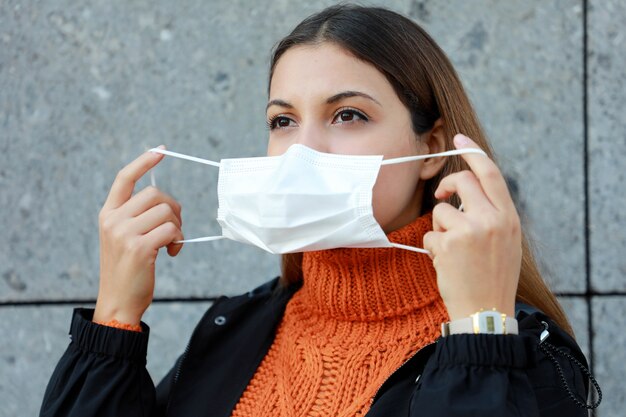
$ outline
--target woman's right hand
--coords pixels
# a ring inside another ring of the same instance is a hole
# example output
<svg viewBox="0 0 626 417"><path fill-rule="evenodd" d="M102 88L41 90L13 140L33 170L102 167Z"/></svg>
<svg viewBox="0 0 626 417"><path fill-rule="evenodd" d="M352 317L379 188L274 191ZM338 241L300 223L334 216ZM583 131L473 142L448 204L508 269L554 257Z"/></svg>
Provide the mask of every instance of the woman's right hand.
<svg viewBox="0 0 626 417"><path fill-rule="evenodd" d="M155 276L155 264L159 248L166 246L169 256L176 256L183 246L172 242L184 239L181 229L181 206L173 198L154 187L150 186L133 195L135 184L141 177L160 162L164 155L148 151L143 154L119 171L99 215L100 247L100 278L99 291L93 321L98 322L107 322L115 319L122 323L134 325L139 324L144 312L152 302Z"/></svg>

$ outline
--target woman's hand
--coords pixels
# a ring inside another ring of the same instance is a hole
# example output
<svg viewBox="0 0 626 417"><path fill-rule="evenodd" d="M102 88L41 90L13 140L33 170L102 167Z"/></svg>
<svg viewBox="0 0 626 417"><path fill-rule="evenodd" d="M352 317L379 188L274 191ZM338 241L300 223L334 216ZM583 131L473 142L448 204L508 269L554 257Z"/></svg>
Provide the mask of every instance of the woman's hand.
<svg viewBox="0 0 626 417"><path fill-rule="evenodd" d="M171 242L184 239L181 230L181 206L171 197L154 187L148 187L132 196L136 182L163 158L162 154L146 152L119 171L104 205L99 214L100 244L100 281L98 297L93 320L99 322L107 322L116 318L119 322L135 325L139 323L143 314L153 299L155 264L159 248L166 246L169 256L177 256L183 245Z"/></svg>
<svg viewBox="0 0 626 417"><path fill-rule="evenodd" d="M489 310L493 308L512 317L514 313L515 300L521 265L521 229L519 217L502 174L493 161L481 154L461 154L472 170L466 170L449 175L442 180L435 193L436 199L445 199L456 193L460 198L464 208L462 212L448 203L439 203L433 209L433 231L424 235L424 247L430 251L437 274L439 290L451 320L466 317L482 309ZM474 141L458 133L453 140L457 149L473 147L478 148Z"/></svg>

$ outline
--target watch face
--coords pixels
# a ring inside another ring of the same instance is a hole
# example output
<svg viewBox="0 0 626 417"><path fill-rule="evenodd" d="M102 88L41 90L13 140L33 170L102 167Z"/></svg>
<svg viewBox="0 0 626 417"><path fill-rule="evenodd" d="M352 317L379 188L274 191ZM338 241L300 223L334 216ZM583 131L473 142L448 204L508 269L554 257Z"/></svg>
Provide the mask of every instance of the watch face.
<svg viewBox="0 0 626 417"><path fill-rule="evenodd" d="M481 312L473 315L473 325L475 333L481 333L502 334L504 333L503 320L501 313L492 311L487 311L485 312Z"/></svg>
<svg viewBox="0 0 626 417"><path fill-rule="evenodd" d="M486 324L486 330L490 333L491 333L495 332L495 328L494 317L490 316L489 316L485 318Z"/></svg>

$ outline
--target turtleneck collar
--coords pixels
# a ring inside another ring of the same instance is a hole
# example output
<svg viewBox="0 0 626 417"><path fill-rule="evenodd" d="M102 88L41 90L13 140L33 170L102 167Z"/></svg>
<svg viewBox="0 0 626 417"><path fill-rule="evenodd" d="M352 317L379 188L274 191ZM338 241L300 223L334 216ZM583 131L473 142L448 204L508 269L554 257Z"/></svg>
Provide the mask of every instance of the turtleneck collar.
<svg viewBox="0 0 626 417"><path fill-rule="evenodd" d="M294 296L314 314L323 315L339 320L362 321L374 321L407 314L441 299L436 285L436 273L430 258L425 254L394 248L341 248L304 253L302 262L303 276L303 286ZM426 213L409 224L388 234L389 241L412 246L423 247L423 236L432 229L432 213Z"/></svg>

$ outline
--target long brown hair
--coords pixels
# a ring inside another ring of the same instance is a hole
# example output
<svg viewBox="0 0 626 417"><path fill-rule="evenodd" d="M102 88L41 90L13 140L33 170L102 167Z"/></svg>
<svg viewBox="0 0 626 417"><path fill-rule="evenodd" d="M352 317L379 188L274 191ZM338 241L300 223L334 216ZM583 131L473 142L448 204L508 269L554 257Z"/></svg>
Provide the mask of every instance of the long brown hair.
<svg viewBox="0 0 626 417"><path fill-rule="evenodd" d="M373 65L386 76L400 99L410 110L413 128L417 135L431 130L437 119L442 119L446 140L446 149L454 149L452 138L460 132L470 137L494 160L493 152L456 71L443 51L429 35L417 24L404 16L383 8L337 4L305 19L286 37L277 44L272 55L269 79L270 85L275 66L282 55L293 46L331 42L344 48L358 58ZM516 299L539 309L551 318L561 327L573 336L573 331L561 306L542 278L527 238L522 231L522 262ZM422 214L431 211L438 202L434 197L434 192L441 180L449 174L469 168L462 158L455 156L448 158L441 172L425 183L422 210ZM282 255L282 285L288 285L302 280L302 253ZM460 202L456 195L445 201L458 207Z"/></svg>

